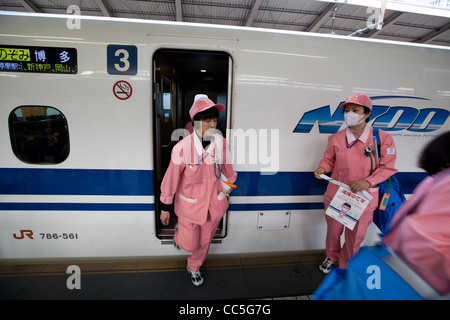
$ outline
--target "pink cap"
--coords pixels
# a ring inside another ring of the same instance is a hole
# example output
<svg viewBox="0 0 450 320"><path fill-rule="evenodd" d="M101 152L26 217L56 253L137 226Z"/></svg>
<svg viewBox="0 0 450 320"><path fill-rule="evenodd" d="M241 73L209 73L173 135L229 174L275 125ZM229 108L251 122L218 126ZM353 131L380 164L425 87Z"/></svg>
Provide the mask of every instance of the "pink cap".
<svg viewBox="0 0 450 320"><path fill-rule="evenodd" d="M343 108L344 107L348 104L356 104L362 106L364 106L372 110L372 102L370 98L366 95L361 93L357 93L357 94L352 95L348 98L345 101L345 102L340 105L339 108Z"/></svg>
<svg viewBox="0 0 450 320"><path fill-rule="evenodd" d="M221 104L216 104L211 100L209 98L204 97L197 99L193 104L189 111L190 116L192 120L196 114L200 112L204 111L212 107L214 107L219 111L217 112L221 112L225 110L225 106Z"/></svg>

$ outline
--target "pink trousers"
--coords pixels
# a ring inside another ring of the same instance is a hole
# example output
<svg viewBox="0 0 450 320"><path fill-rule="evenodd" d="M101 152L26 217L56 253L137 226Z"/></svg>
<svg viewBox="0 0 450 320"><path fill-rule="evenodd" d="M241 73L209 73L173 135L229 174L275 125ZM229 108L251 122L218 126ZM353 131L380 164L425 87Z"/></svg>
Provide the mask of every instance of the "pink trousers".
<svg viewBox="0 0 450 320"><path fill-rule="evenodd" d="M193 254L188 259L188 267L191 271L195 272L199 270L205 260L208 253L211 242L223 215L221 215L215 220L211 220L211 215L208 213L207 221L202 225L193 224L185 219L178 217L178 229L175 235L175 243L182 249Z"/></svg>
<svg viewBox="0 0 450 320"><path fill-rule="evenodd" d="M345 241L341 249L340 238L344 228L344 225L327 215L325 215L327 225L326 244L326 255L334 263L338 262L340 268L346 268L349 260L359 251L360 246L366 235L368 227L373 220L373 213L378 203L378 197L377 193L370 193L374 197L356 224L353 230L345 228ZM325 210L327 209L332 199L325 196L324 199Z"/></svg>

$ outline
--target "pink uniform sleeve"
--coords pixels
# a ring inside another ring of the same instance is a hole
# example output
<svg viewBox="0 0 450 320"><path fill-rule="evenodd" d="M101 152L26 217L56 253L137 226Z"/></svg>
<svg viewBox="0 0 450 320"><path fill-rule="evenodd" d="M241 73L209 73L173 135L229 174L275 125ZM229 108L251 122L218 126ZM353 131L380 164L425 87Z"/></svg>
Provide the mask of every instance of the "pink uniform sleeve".
<svg viewBox="0 0 450 320"><path fill-rule="evenodd" d="M173 198L177 190L179 181L182 174L185 168L185 163L179 159L183 159L183 149L180 143L174 146L168 169L165 174L163 180L161 184L161 190L160 201L165 204L169 205L173 203Z"/></svg>
<svg viewBox="0 0 450 320"><path fill-rule="evenodd" d="M222 165L221 164L221 169L226 178L227 178L228 182L233 184L236 181L237 175L233 168L232 163L231 152L230 154L228 143L226 139L223 139L223 147L224 153L223 158L226 159Z"/></svg>
<svg viewBox="0 0 450 320"><path fill-rule="evenodd" d="M397 151L395 147L394 141L391 135L381 130L379 131L381 143L380 158L380 164L378 168L366 179L371 185L373 187L386 180L393 175L398 171L395 167L396 155Z"/></svg>
<svg viewBox="0 0 450 320"><path fill-rule="evenodd" d="M408 257L410 262L420 266L427 271L442 279L450 279L450 235L448 230L450 225L450 218L448 202L450 191L449 185L443 185L440 189L434 190L432 199L419 208L416 213L408 217L410 229L404 233L401 241L405 242L405 249L410 251L410 253L403 253Z"/></svg>
<svg viewBox="0 0 450 320"><path fill-rule="evenodd" d="M334 170L334 166L336 159L335 148L333 142L334 137L329 135L327 147L324 153L323 159L319 162L319 167L324 167L326 173L330 172Z"/></svg>
<svg viewBox="0 0 450 320"><path fill-rule="evenodd" d="M413 212L405 217L397 227L393 231L383 238L383 242L390 247L404 260L409 264L428 282L439 291L443 294L450 292L450 235L449 231L450 221L450 208L448 199L450 194L450 174L449 177L436 183L430 179L422 184L428 182L425 187L418 190L415 196L419 196L419 192L426 192L427 194Z"/></svg>

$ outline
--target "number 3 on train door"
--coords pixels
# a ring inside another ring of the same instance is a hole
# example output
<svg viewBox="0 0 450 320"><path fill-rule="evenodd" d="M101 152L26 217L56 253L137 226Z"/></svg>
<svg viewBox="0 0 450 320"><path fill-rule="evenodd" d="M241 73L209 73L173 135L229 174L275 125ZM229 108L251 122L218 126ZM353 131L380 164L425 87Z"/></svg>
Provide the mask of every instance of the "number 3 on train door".
<svg viewBox="0 0 450 320"><path fill-rule="evenodd" d="M108 74L117 75L137 75L137 47L130 45L107 45L107 70Z"/></svg>

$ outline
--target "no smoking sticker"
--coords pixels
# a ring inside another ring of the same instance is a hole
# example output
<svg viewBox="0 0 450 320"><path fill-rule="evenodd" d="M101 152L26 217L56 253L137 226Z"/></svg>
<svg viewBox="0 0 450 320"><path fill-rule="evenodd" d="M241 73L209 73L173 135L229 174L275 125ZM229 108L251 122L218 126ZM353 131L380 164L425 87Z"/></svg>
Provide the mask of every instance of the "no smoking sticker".
<svg viewBox="0 0 450 320"><path fill-rule="evenodd" d="M127 82L123 80L116 82L113 87L113 92L116 97L121 100L125 100L129 98L132 94L132 86Z"/></svg>

